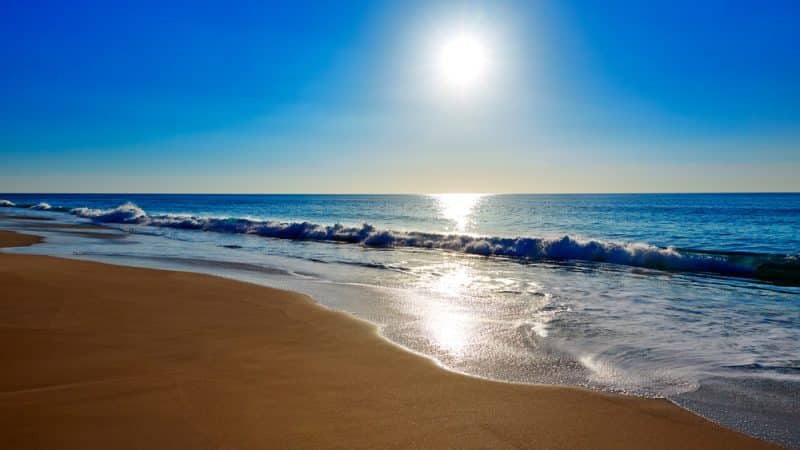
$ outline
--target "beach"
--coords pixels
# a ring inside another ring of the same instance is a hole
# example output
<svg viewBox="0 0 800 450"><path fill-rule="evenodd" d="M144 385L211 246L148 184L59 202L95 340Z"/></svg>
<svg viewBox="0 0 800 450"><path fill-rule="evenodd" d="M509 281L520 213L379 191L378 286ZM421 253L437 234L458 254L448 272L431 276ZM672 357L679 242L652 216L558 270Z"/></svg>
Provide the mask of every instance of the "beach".
<svg viewBox="0 0 800 450"><path fill-rule="evenodd" d="M800 109L799 2L686 3L521 1L196 2L187 7L156 2L36 2L9 0L2 7L3 68L0 149L0 449L354 449L367 448L706 449L800 448Z"/></svg>
<svg viewBox="0 0 800 450"><path fill-rule="evenodd" d="M17 449L40 448L461 448L775 448L766 443L722 427L660 399L644 399L595 392L578 388L493 382L448 371L429 360L382 339L371 324L321 306L305 295L200 274L133 268L44 256L0 254L0 282L2 286L0 360L0 447ZM0 231L0 246L34 245L39 238Z"/></svg>

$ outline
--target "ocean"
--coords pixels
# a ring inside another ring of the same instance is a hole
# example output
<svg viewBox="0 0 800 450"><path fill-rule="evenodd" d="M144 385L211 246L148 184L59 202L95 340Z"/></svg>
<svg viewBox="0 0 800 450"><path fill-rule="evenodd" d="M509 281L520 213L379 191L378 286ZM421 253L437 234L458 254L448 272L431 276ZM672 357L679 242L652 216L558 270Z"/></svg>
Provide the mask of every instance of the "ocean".
<svg viewBox="0 0 800 450"><path fill-rule="evenodd" d="M436 195L256 195L0 194L0 228L25 229L13 216L25 215L56 220L31 222L48 241L42 245L5 251L53 255L130 265L202 272L308 293L320 303L375 323L384 337L458 372L510 382L564 384L645 397L662 397L729 427L800 449L800 270L800 194ZM104 224L120 239L99 239L50 225L55 222Z"/></svg>

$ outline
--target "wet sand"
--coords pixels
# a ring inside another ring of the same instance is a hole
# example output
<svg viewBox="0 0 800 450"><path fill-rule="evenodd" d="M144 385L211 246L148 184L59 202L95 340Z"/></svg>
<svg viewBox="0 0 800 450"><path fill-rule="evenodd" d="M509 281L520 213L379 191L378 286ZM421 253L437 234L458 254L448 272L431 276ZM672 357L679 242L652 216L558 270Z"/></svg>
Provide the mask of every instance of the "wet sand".
<svg viewBox="0 0 800 450"><path fill-rule="evenodd" d="M726 429L664 401L609 395L576 388L521 385L488 381L452 373L377 336L373 325L321 307L304 295L198 274L133 268L39 256L0 253L0 448L16 449L363 448L549 448L742 449L775 448L766 443ZM32 245L39 239L0 230L0 246Z"/></svg>
<svg viewBox="0 0 800 450"><path fill-rule="evenodd" d="M119 239L127 237L129 234L104 226L90 223L80 224L61 223L55 222L51 218L17 215L10 215L0 212L0 219L10 220L18 226L34 232L36 231L57 232L61 234L78 236L97 239Z"/></svg>

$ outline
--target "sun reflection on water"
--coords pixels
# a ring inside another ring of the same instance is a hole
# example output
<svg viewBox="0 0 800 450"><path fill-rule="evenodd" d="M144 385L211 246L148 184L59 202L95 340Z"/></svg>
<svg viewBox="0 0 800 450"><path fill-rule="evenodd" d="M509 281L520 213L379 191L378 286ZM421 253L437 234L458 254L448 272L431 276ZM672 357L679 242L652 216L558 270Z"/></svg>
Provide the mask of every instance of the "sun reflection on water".
<svg viewBox="0 0 800 450"><path fill-rule="evenodd" d="M454 297L458 296L464 292L468 287L472 279L472 275L468 266L458 264L444 266L447 271L439 277L433 281L430 287L432 291Z"/></svg>
<svg viewBox="0 0 800 450"><path fill-rule="evenodd" d="M451 193L449 194L433 194L432 196L436 201L442 217L453 223L454 231L462 233L467 232L471 224L473 212L482 199L489 194L459 193Z"/></svg>
<svg viewBox="0 0 800 450"><path fill-rule="evenodd" d="M428 277L422 282L425 289L435 295L430 301L425 303L424 318L424 327L433 345L453 356L457 356L464 353L468 347L475 339L475 318L464 310L463 302L469 295L470 286L474 280L474 273L471 267L462 263L447 262L428 268L430 273L436 273L436 276Z"/></svg>
<svg viewBox="0 0 800 450"><path fill-rule="evenodd" d="M459 355L464 351L472 336L472 325L467 315L454 310L446 305L438 304L433 304L426 310L425 317L425 327L433 343L439 348L453 355Z"/></svg>

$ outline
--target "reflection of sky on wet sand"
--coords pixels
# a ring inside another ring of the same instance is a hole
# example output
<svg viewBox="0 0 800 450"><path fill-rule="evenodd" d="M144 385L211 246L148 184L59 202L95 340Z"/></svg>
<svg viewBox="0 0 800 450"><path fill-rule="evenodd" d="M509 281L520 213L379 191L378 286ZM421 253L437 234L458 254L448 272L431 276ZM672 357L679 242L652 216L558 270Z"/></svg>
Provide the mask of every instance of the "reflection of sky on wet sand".
<svg viewBox="0 0 800 450"><path fill-rule="evenodd" d="M436 194L432 196L436 201L442 217L454 224L453 231L462 233L467 232L470 227L472 218L471 217L477 205L486 194Z"/></svg>

